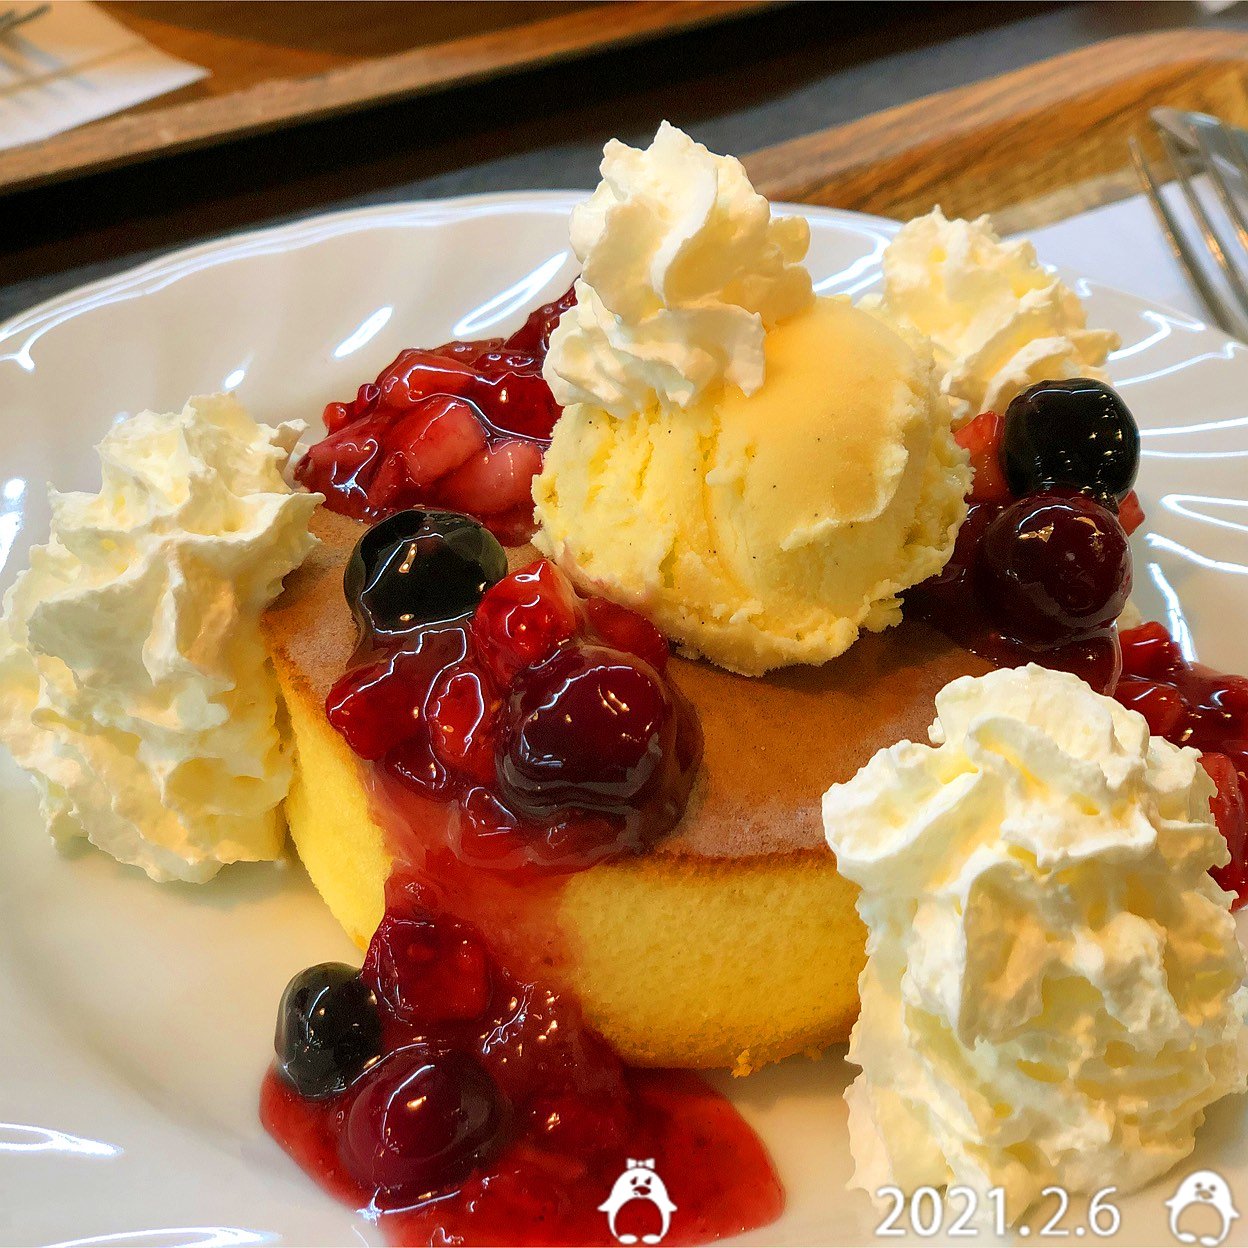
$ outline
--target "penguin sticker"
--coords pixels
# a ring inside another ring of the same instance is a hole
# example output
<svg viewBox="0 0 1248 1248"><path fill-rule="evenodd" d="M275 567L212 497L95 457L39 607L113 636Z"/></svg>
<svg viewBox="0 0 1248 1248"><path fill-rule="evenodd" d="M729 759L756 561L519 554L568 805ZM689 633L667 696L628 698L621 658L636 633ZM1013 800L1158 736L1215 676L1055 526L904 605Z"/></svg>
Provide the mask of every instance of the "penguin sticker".
<svg viewBox="0 0 1248 1248"><path fill-rule="evenodd" d="M1234 1220L1240 1216L1234 1206L1228 1183L1219 1175L1209 1169L1191 1173L1183 1179L1174 1195L1164 1203L1170 1211L1170 1231L1181 1244L1193 1244L1198 1242L1206 1248L1216 1248L1227 1239ZM1184 1211L1194 1205L1212 1207L1222 1218L1222 1229L1220 1235L1196 1235L1179 1229L1180 1218Z"/></svg>
<svg viewBox="0 0 1248 1248"><path fill-rule="evenodd" d="M615 1181L609 1197L598 1209L608 1215L608 1223L612 1234L620 1244L630 1245L638 1243L637 1235L617 1232L617 1217L622 1207L633 1201L647 1201L657 1208L661 1217L661 1230L656 1234L644 1234L640 1241L650 1246L661 1243L670 1228L671 1214L678 1208L672 1201L662 1180L655 1171L654 1159L639 1160L629 1158L624 1172Z"/></svg>

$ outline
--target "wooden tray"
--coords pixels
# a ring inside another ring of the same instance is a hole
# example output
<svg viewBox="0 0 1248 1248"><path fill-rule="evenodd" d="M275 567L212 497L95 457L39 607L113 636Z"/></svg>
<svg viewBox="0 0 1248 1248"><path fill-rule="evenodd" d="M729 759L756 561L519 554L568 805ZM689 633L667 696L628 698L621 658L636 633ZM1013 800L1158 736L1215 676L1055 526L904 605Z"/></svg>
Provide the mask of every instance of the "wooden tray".
<svg viewBox="0 0 1248 1248"><path fill-rule="evenodd" d="M951 90L844 125L758 151L744 160L757 186L768 198L829 205L904 219L927 212L938 202L949 215L972 216L989 211L1006 233L1032 228L1139 192L1126 147L1131 133L1155 142L1147 131L1147 109L1161 104L1212 112L1233 123L1248 126L1248 34L1189 30L1116 38L977 84Z"/></svg>
<svg viewBox="0 0 1248 1248"><path fill-rule="evenodd" d="M255 0L106 0L101 7L162 50L210 70L209 77L178 91L39 143L0 152L0 189L2 193L377 104L486 79L723 20L764 6L775 0L621 0L613 3L529 2L423 4L405 0L304 0L300 4Z"/></svg>

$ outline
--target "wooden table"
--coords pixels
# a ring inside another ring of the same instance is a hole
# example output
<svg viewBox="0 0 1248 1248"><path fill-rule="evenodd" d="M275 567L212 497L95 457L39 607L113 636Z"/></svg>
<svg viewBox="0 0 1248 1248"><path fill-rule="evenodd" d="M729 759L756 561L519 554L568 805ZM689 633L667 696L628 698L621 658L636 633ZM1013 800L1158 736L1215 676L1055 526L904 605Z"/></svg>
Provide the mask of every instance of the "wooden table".
<svg viewBox="0 0 1248 1248"><path fill-rule="evenodd" d="M666 115L720 151L762 152L747 162L767 193L905 216L940 198L951 213L1002 209L1006 225L1023 227L1112 192L1127 129L1137 124L1145 94L1245 114L1243 34L1248 33L1248 13L1235 10L1211 19L1189 4L1034 5L988 4L800 5L486 84L454 90L0 199L0 317L61 291L188 242L337 207L494 189L592 186L600 145L611 135L642 143ZM1201 21L1176 55L1173 39L1094 48L1055 71L1050 65L1003 82L997 75L1115 36L1189 26Z"/></svg>

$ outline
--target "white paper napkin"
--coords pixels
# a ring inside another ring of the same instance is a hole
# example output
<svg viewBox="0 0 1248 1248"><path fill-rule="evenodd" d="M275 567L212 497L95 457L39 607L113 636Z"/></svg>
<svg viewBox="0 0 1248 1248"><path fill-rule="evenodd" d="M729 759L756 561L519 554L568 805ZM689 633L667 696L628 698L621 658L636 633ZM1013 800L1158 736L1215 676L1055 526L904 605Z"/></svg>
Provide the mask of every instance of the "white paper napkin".
<svg viewBox="0 0 1248 1248"><path fill-rule="evenodd" d="M48 13L0 37L0 150L36 142L204 78L208 71L164 54L87 0L55 0Z"/></svg>
<svg viewBox="0 0 1248 1248"><path fill-rule="evenodd" d="M1081 213L1057 223L1027 232L1043 262L1065 268L1098 282L1124 290L1208 321L1209 317L1170 250L1146 198L1142 195Z"/></svg>

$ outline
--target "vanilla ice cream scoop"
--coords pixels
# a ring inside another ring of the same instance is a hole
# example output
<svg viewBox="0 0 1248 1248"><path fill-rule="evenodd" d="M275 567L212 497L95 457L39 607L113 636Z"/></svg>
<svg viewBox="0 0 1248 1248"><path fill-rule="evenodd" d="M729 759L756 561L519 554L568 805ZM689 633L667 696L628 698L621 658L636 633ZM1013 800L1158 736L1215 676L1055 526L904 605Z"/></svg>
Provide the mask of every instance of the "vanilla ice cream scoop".
<svg viewBox="0 0 1248 1248"><path fill-rule="evenodd" d="M1144 1185L1189 1154L1209 1104L1246 1086L1242 1057L1245 965L1226 894L1207 873L1229 855L1209 812L1213 786L1194 751L1152 736L1143 717L1096 693L1075 676L1034 666L954 681L937 696L931 747L906 741L878 753L850 782L830 788L822 803L826 833L842 874L862 887L859 910L868 928L868 962L859 983L862 1005L848 1057L862 1069L846 1095L856 1184L872 1192L885 1185L1003 1187L1008 1215L1016 1219L1052 1184L1071 1192Z"/></svg>
<svg viewBox="0 0 1248 1248"><path fill-rule="evenodd" d="M948 407L936 391L933 365L883 324L842 300L820 299L766 334L766 383L750 397L731 385L676 413L653 406L622 420L588 404L570 406L558 423L534 492L540 530L535 543L585 586L640 609L684 649L738 672L754 675L785 664L821 663L843 652L864 628L877 631L900 621L900 592L939 571L951 553L969 482L965 457L953 441Z"/></svg>
<svg viewBox="0 0 1248 1248"><path fill-rule="evenodd" d="M207 880L227 862L272 859L280 853L286 830L280 808L289 784L292 764L281 733L278 687L259 633L259 615L315 543L307 526L321 495L291 490L282 476L303 426L299 421L273 428L255 423L230 394L193 398L180 413L145 412L115 424L99 447L104 479L99 493L52 494L52 534L8 592L0 622L0 738L35 781L50 830L57 839L83 837L155 879Z"/></svg>

